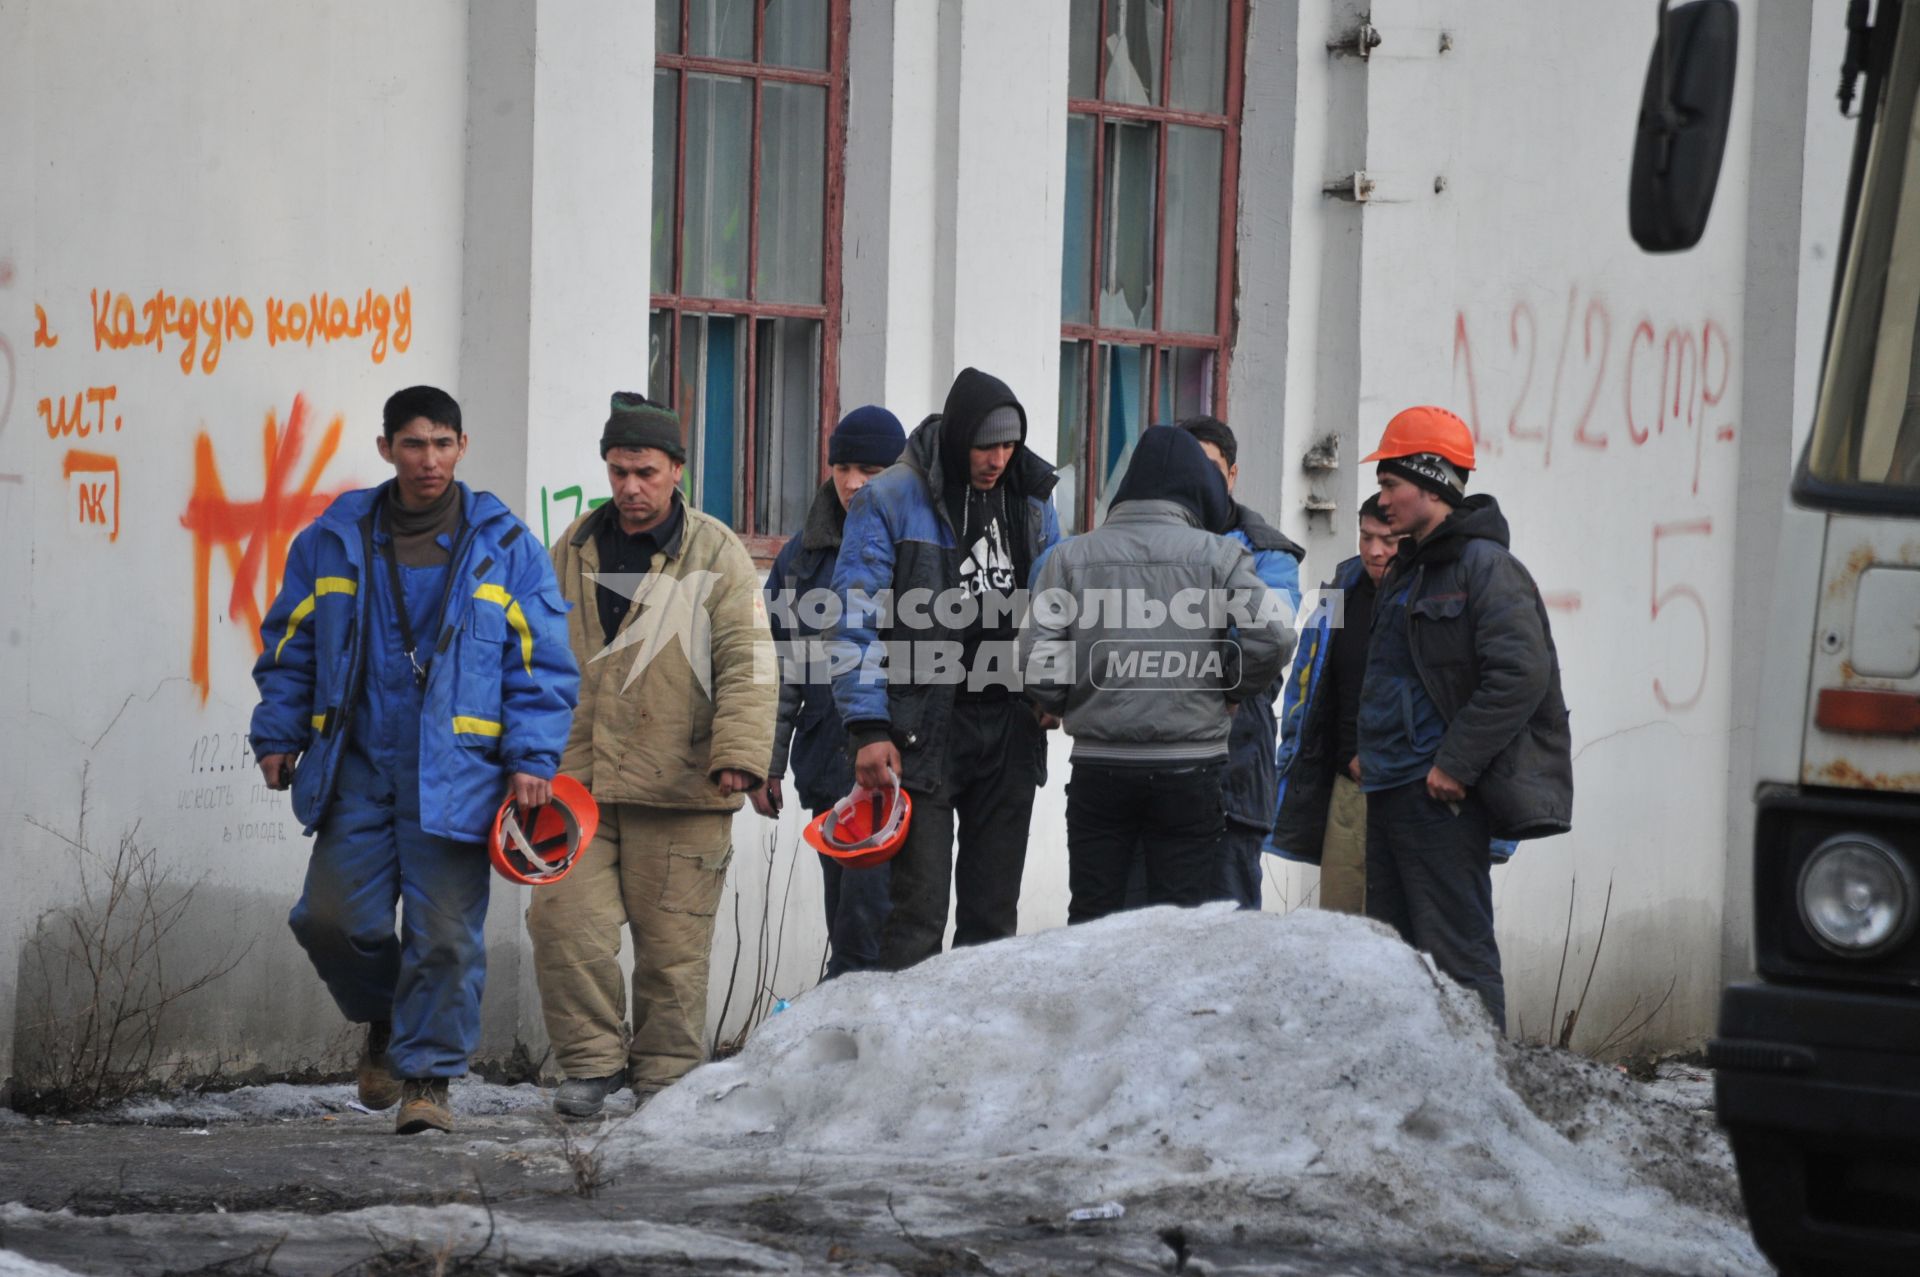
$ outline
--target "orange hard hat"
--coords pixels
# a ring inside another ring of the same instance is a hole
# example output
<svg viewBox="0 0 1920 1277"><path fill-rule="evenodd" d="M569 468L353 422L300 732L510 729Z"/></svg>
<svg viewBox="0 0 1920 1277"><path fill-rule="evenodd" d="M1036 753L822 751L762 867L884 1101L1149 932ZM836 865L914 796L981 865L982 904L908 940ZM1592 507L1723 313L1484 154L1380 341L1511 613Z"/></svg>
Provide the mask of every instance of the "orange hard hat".
<svg viewBox="0 0 1920 1277"><path fill-rule="evenodd" d="M1390 420L1376 450L1362 459L1363 463L1427 454L1438 455L1462 470L1470 471L1475 468L1475 449L1472 431L1462 419L1448 410L1433 406L1416 406L1401 411Z"/></svg>
<svg viewBox="0 0 1920 1277"><path fill-rule="evenodd" d="M846 868L867 868L891 861L905 841L911 818L911 800L895 775L891 790L857 789L807 824L802 834L807 843Z"/></svg>
<svg viewBox="0 0 1920 1277"><path fill-rule="evenodd" d="M524 812L510 796L498 810L488 843L490 861L498 872L511 881L536 886L555 882L567 874L596 831L599 817L598 805L582 782L561 774L551 781L551 800Z"/></svg>

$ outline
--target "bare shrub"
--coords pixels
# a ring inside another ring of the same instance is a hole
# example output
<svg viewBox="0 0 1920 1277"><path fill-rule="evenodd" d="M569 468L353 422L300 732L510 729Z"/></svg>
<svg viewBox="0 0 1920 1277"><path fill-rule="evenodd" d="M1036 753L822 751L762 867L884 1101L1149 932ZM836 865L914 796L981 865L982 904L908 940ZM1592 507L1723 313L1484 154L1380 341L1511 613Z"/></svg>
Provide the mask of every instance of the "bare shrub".
<svg viewBox="0 0 1920 1277"><path fill-rule="evenodd" d="M87 832L88 788L83 772L79 818L71 835L31 821L64 844L79 869L80 899L40 915L24 948L20 1070L24 1108L87 1109L121 1100L153 1084L184 1079L185 1064L160 1059L163 1026L182 1001L235 969L252 945L181 970L168 967L174 946L169 941L192 911L197 883L179 884L154 845L140 841L138 821L121 835L112 853L95 849Z"/></svg>

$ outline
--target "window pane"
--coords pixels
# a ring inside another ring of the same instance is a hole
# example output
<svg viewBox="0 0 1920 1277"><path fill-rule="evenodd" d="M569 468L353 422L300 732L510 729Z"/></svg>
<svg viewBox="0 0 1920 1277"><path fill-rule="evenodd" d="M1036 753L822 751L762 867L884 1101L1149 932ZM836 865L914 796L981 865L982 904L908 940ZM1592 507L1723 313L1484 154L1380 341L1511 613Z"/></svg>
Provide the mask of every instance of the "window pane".
<svg viewBox="0 0 1920 1277"><path fill-rule="evenodd" d="M650 312L649 327L648 377L647 395L657 403L668 404L672 402L672 372L671 347L674 325L672 312L656 309Z"/></svg>
<svg viewBox="0 0 1920 1277"><path fill-rule="evenodd" d="M689 52L694 55L751 61L753 54L753 0L691 0L689 15Z"/></svg>
<svg viewBox="0 0 1920 1277"><path fill-rule="evenodd" d="M761 175L756 298L766 301L816 304L822 301L826 101L828 91L822 86L785 84L769 81L763 83Z"/></svg>
<svg viewBox="0 0 1920 1277"><path fill-rule="evenodd" d="M1069 70L1069 98L1090 99L1095 97L1100 48L1098 23L1100 0L1071 0Z"/></svg>
<svg viewBox="0 0 1920 1277"><path fill-rule="evenodd" d="M1103 326L1149 329L1154 326L1153 293L1154 229L1158 124L1111 120L1106 123L1105 154L1106 187L1103 193L1101 301L1100 321Z"/></svg>
<svg viewBox="0 0 1920 1277"><path fill-rule="evenodd" d="M1063 342L1061 348L1058 430L1055 460L1058 476L1054 499L1062 527L1071 533L1088 530L1080 521L1081 487L1087 459L1088 393L1088 367L1091 356L1091 344L1084 342Z"/></svg>
<svg viewBox="0 0 1920 1277"><path fill-rule="evenodd" d="M752 94L749 80L705 75L689 75L687 84L684 222L682 229L682 291L687 295L720 298L744 298L748 247L748 198Z"/></svg>
<svg viewBox="0 0 1920 1277"><path fill-rule="evenodd" d="M1172 347L1159 351L1160 367L1155 422L1171 424L1194 416L1211 415L1214 351L1202 348Z"/></svg>
<svg viewBox="0 0 1920 1277"><path fill-rule="evenodd" d="M1224 131L1171 124L1168 128L1167 204L1166 213L1163 327L1170 331L1215 333L1220 209Z"/></svg>
<svg viewBox="0 0 1920 1277"><path fill-rule="evenodd" d="M672 54L680 52L680 27L681 5L680 0L656 0L655 6L656 22L656 52Z"/></svg>
<svg viewBox="0 0 1920 1277"><path fill-rule="evenodd" d="M754 531L767 534L800 533L818 477L817 444L819 435L822 322L803 319L765 319L758 321L756 364L756 424Z"/></svg>
<svg viewBox="0 0 1920 1277"><path fill-rule="evenodd" d="M1099 437L1100 475L1098 490L1099 514L1104 519L1107 501L1145 425L1149 394L1150 348L1104 345L1099 348L1100 368L1099 394L1100 398Z"/></svg>
<svg viewBox="0 0 1920 1277"><path fill-rule="evenodd" d="M659 295L673 293L673 246L672 223L675 212L675 182L678 135L678 74L672 71L656 70L654 80L653 171L651 221L651 290Z"/></svg>
<svg viewBox="0 0 1920 1277"><path fill-rule="evenodd" d="M1102 97L1110 101L1142 105L1158 105L1160 101L1160 82L1165 24L1164 0L1106 0L1106 49L1108 60Z"/></svg>
<svg viewBox="0 0 1920 1277"><path fill-rule="evenodd" d="M1216 113L1225 113L1229 0L1182 0L1175 8L1170 90L1170 106L1183 109Z"/></svg>
<svg viewBox="0 0 1920 1277"><path fill-rule="evenodd" d="M738 442L744 437L744 390L746 321L735 316L688 314L681 319L680 416L688 426L689 462L682 482L688 499L703 511L735 527L737 504L737 477L741 471Z"/></svg>
<svg viewBox="0 0 1920 1277"><path fill-rule="evenodd" d="M827 70L828 46L827 0L766 0L764 24L764 63L817 70Z"/></svg>
<svg viewBox="0 0 1920 1277"><path fill-rule="evenodd" d="M1090 116L1070 115L1067 138L1067 177L1065 203L1061 306L1063 323L1092 323L1092 193L1096 120Z"/></svg>

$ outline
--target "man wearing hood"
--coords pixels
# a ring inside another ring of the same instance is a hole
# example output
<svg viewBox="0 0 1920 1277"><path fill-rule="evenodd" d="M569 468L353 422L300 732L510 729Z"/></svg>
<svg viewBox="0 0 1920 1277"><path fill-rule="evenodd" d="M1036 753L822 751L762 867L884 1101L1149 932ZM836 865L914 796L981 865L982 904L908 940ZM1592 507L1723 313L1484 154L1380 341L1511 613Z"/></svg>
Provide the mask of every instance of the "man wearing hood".
<svg viewBox="0 0 1920 1277"><path fill-rule="evenodd" d="M774 641L782 652L782 675L773 754L765 785L748 798L760 815L777 819L783 805L782 783L791 760L798 800L817 817L855 787L847 735L822 674L830 663L816 657L818 600L829 590L853 496L900 457L906 434L893 412L869 404L845 414L828 439L829 478L817 490L801 532L789 539L774 561L766 583ZM878 964L880 932L889 908L889 866L850 868L819 853L830 952L826 976L873 968Z"/></svg>
<svg viewBox="0 0 1920 1277"><path fill-rule="evenodd" d="M1194 905L1215 898L1227 818L1223 794L1232 725L1247 700L1268 697L1294 645L1289 605L1262 582L1248 548L1227 536L1238 515L1223 478L1193 435L1177 427L1157 426L1142 433L1101 528L1063 543L1046 557L1035 583L1031 621L1021 643L1029 693L1047 710L1062 714L1073 745L1067 807L1071 924L1099 918L1122 908L1135 856L1144 859L1147 904ZM1118 611L1099 602L1119 598Z"/></svg>
<svg viewBox="0 0 1920 1277"><path fill-rule="evenodd" d="M1034 791L1044 778L1044 724L1019 687L1013 606L1037 559L1059 539L1054 469L1026 448L1026 414L1011 390L995 377L968 367L954 379L941 413L929 417L910 435L900 461L865 486L850 505L832 585L843 607L834 632L834 698L855 752L856 780L871 789L901 783L913 801L905 843L891 863L891 911L882 932L880 966L899 970L940 952L949 908L955 896L955 945L981 943L1014 934Z"/></svg>
<svg viewBox="0 0 1920 1277"><path fill-rule="evenodd" d="M1465 496L1466 477L1475 464L1471 430L1445 409L1415 406L1393 417L1371 461L1378 462L1379 508L1390 530L1406 538L1378 587L1357 720L1360 785L1367 797L1366 912L1433 957L1441 970L1479 995L1499 1028L1505 1029L1505 998L1492 909L1490 839L1527 839L1570 829L1572 782L1569 724L1547 615L1533 579L1509 550L1508 526L1492 496Z"/></svg>

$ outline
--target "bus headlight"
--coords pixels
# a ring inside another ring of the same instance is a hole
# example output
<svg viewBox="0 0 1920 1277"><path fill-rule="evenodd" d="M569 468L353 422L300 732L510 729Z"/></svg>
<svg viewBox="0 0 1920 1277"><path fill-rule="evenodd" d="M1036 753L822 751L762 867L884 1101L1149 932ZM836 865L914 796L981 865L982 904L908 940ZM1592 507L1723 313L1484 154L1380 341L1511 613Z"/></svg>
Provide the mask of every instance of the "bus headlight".
<svg viewBox="0 0 1920 1277"><path fill-rule="evenodd" d="M1920 906L1920 884L1906 862L1882 841L1864 834L1841 834L1828 839L1814 851L1799 874L1798 901L1802 922L1824 948L1845 957L1868 958L1898 947L1912 935Z"/></svg>

